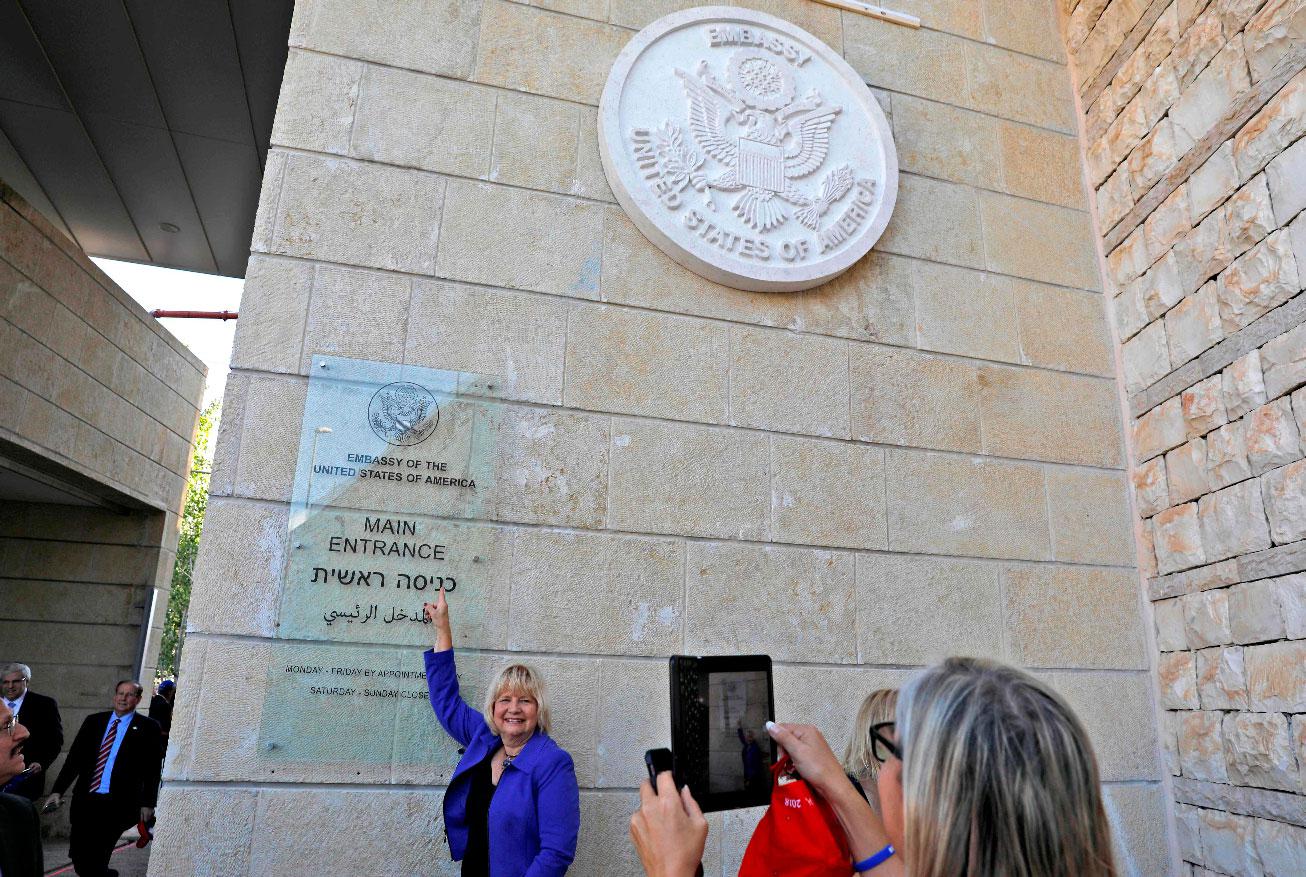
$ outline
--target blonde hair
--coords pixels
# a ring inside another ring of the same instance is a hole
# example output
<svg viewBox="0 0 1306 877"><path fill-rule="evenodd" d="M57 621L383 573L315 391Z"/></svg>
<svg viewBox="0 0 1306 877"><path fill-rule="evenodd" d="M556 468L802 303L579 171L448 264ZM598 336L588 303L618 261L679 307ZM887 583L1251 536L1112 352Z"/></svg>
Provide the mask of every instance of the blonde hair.
<svg viewBox="0 0 1306 877"><path fill-rule="evenodd" d="M502 732L494 723L494 705L499 696L505 692L528 696L535 700L537 707L537 728L547 734L551 723L547 695L547 688L541 675L527 664L513 664L505 667L493 678L486 691L484 715L487 723L496 736Z"/></svg>
<svg viewBox="0 0 1306 877"><path fill-rule="evenodd" d="M1097 764L1085 730L1068 705L1044 684L1016 669L990 661L952 657L913 680L900 694L896 728L903 755L904 857L912 877L994 877L1043 877L1072 874L1082 877L1115 877L1110 831L1101 797Z"/></svg>
<svg viewBox="0 0 1306 877"><path fill-rule="evenodd" d="M879 771L880 763L874 759L870 737L870 729L875 724L894 721L898 694L897 689L886 688L873 691L862 702L845 749L843 764L845 771L861 780L875 778Z"/></svg>

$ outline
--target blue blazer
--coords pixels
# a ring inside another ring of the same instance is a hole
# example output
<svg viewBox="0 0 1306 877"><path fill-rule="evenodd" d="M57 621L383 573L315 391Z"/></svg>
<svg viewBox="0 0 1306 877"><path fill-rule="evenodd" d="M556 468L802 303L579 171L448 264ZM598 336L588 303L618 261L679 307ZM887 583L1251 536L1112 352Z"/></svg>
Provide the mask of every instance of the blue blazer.
<svg viewBox="0 0 1306 877"><path fill-rule="evenodd" d="M504 770L488 811L490 877L563 877L574 858L580 826L578 785L571 756L546 734L538 729L518 756ZM453 649L441 652L425 651L424 658L431 704L441 724L465 749L447 789L443 804L444 822L453 860L461 860L465 854L468 834L465 811L471 780L468 772L501 745L499 738L492 732L483 715L467 705L459 695Z"/></svg>

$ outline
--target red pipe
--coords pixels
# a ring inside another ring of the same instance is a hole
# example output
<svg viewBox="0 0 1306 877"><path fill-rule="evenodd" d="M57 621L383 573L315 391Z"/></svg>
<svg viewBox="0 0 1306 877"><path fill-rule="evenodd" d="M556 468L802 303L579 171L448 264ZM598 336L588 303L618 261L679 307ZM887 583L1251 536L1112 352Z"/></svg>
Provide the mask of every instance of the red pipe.
<svg viewBox="0 0 1306 877"><path fill-rule="evenodd" d="M150 312L152 317L159 318L194 318L228 320L234 320L238 318L238 312L232 312L224 310L219 312L213 311L167 310L156 309Z"/></svg>

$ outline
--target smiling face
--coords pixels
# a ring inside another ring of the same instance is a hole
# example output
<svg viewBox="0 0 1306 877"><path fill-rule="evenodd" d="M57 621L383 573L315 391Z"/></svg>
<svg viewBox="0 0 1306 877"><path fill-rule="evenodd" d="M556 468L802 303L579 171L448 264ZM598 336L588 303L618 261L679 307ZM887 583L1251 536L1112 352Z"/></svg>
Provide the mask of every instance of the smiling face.
<svg viewBox="0 0 1306 877"><path fill-rule="evenodd" d="M10 734L0 733L0 784L6 783L27 767L22 752L24 742L29 735L27 729L21 724L15 724ZM13 715L6 703L0 702L0 727L7 726Z"/></svg>
<svg viewBox="0 0 1306 877"><path fill-rule="evenodd" d="M23 696L27 689L27 679L21 671L14 671L4 675L0 680L0 695L11 701Z"/></svg>
<svg viewBox="0 0 1306 877"><path fill-rule="evenodd" d="M141 699L141 688L132 682L125 681L120 683L115 690L113 701L113 707L116 714L122 716L135 710Z"/></svg>
<svg viewBox="0 0 1306 877"><path fill-rule="evenodd" d="M515 747L524 744L534 733L538 724L539 705L535 699L527 693L504 690L499 693L495 699L493 707L493 724L498 730L506 745Z"/></svg>

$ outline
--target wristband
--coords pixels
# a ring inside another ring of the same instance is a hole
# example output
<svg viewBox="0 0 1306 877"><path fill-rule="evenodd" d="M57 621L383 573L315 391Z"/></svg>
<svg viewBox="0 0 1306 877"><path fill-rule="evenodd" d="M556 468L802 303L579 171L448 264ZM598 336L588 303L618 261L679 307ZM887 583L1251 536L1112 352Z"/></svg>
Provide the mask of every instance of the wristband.
<svg viewBox="0 0 1306 877"><path fill-rule="evenodd" d="M856 873L861 873L870 870L884 862L894 855L895 849L891 844L885 846L882 850L859 862L854 863L853 868Z"/></svg>

